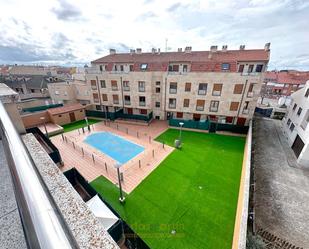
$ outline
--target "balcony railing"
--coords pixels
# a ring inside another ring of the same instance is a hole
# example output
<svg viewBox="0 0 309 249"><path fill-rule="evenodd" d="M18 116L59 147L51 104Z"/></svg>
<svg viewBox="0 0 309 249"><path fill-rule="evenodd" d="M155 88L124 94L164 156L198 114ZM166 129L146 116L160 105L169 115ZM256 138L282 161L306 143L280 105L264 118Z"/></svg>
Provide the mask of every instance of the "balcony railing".
<svg viewBox="0 0 309 249"><path fill-rule="evenodd" d="M241 75L244 76L256 76L260 74L260 72L242 72Z"/></svg>
<svg viewBox="0 0 309 249"><path fill-rule="evenodd" d="M97 86L95 85L91 85L91 89L93 90L97 90Z"/></svg>
<svg viewBox="0 0 309 249"><path fill-rule="evenodd" d="M214 96L221 96L221 91L213 91L212 94Z"/></svg>
<svg viewBox="0 0 309 249"><path fill-rule="evenodd" d="M127 105L131 105L131 104L130 100L124 100L124 104Z"/></svg>
<svg viewBox="0 0 309 249"><path fill-rule="evenodd" d="M177 93L177 89L171 88L169 90L170 95L171 94L176 94Z"/></svg>
<svg viewBox="0 0 309 249"><path fill-rule="evenodd" d="M145 92L145 87L140 87L138 88L139 92Z"/></svg>
<svg viewBox="0 0 309 249"><path fill-rule="evenodd" d="M50 193L46 187L42 178L38 172L32 158L16 130L12 122L1 101L0 102L0 132L2 139L9 168L10 168L11 177L14 187L15 195L26 241L29 248L66 248L78 248L76 241L71 234L70 230L63 219Z"/></svg>
<svg viewBox="0 0 309 249"><path fill-rule="evenodd" d="M95 103L99 103L99 99L97 98L95 98L93 99Z"/></svg>
<svg viewBox="0 0 309 249"><path fill-rule="evenodd" d="M126 91L130 91L130 87L128 86L123 86L123 90Z"/></svg>
<svg viewBox="0 0 309 249"><path fill-rule="evenodd" d="M176 108L176 104L171 104L170 102L169 107L171 109L175 109Z"/></svg>
<svg viewBox="0 0 309 249"><path fill-rule="evenodd" d="M145 106L146 104L146 102L144 102L140 101L139 104L139 106Z"/></svg>
<svg viewBox="0 0 309 249"><path fill-rule="evenodd" d="M198 90L198 95L206 95L207 90Z"/></svg>
<svg viewBox="0 0 309 249"><path fill-rule="evenodd" d="M113 104L119 104L119 100L113 100Z"/></svg>
<svg viewBox="0 0 309 249"><path fill-rule="evenodd" d="M218 107L210 107L209 111L210 109L210 112L217 112L218 111Z"/></svg>
<svg viewBox="0 0 309 249"><path fill-rule="evenodd" d="M204 106L196 106L196 110L199 111L203 111L204 110Z"/></svg>
<svg viewBox="0 0 309 249"><path fill-rule="evenodd" d="M118 86L112 86L112 90L114 91L118 91Z"/></svg>
<svg viewBox="0 0 309 249"><path fill-rule="evenodd" d="M248 92L247 97L253 97L253 92Z"/></svg>

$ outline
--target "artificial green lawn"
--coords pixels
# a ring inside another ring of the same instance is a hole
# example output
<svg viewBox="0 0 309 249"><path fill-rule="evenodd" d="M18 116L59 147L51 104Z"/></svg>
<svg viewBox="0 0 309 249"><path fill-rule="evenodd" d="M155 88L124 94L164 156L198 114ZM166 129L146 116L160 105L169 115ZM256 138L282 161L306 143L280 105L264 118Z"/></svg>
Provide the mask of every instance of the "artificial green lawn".
<svg viewBox="0 0 309 249"><path fill-rule="evenodd" d="M64 130L63 132L68 132L79 128L86 127L87 125L85 120L81 120L71 123L63 125L62 126ZM90 125L96 123L101 121L102 120L92 119L88 119L89 126Z"/></svg>
<svg viewBox="0 0 309 249"><path fill-rule="evenodd" d="M232 244L235 215L236 211L245 139L241 137L183 131L182 135L183 145L181 150L174 150L133 192L126 196L126 203L122 206L118 200L120 190L102 176L90 183L116 210L121 216L139 235L151 248L159 249L170 248L203 248L230 249ZM158 137L157 140L173 146L174 140L179 136L179 130L170 129ZM172 229L176 229L176 235L171 234Z"/></svg>

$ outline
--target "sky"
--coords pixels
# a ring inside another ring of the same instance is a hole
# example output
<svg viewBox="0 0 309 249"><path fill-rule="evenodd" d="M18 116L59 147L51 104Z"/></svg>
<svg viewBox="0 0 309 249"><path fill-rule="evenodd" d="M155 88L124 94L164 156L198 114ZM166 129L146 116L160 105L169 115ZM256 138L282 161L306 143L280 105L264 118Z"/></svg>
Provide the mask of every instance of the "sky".
<svg viewBox="0 0 309 249"><path fill-rule="evenodd" d="M265 43L271 42L271 58L269 64L269 69L288 69L309 70L309 0L190 0L186 1L168 0L64 0L0 0L0 64L42 64L83 65L108 54L111 47L120 52L127 52L131 49L140 48L144 51L151 51L151 48L159 48L163 51L175 51L181 47L191 46L193 50L209 50L211 45L218 45L218 49L223 45L228 45L228 49L238 49L240 45L245 44L247 49L255 49L264 48Z"/></svg>

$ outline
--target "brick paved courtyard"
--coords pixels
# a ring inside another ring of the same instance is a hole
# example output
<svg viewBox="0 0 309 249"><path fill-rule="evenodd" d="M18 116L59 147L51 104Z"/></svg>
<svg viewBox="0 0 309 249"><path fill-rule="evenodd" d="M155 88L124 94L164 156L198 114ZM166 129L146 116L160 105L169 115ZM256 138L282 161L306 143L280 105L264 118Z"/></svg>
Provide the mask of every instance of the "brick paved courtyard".
<svg viewBox="0 0 309 249"><path fill-rule="evenodd" d="M106 131L111 132L142 146L146 149L134 158L123 165L120 171L123 173L124 179L122 183L123 189L128 194L144 179L172 152L173 148L169 146L160 144L162 143L152 140L168 128L167 122L154 120L149 126L143 125L127 124L112 122L101 122L91 125L91 133L85 128L84 134L81 128L76 130L52 137L51 139L58 149L61 155L64 165L60 170L65 171L73 167L75 167L83 176L89 182L101 175L107 178L116 185L118 181L116 169L114 167L116 161L82 141L90 134L97 132Z"/></svg>

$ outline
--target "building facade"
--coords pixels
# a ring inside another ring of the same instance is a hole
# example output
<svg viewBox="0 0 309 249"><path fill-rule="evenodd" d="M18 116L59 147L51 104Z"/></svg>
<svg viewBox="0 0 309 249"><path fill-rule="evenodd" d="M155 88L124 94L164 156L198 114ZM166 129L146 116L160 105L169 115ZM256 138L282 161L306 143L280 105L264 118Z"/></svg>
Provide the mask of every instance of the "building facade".
<svg viewBox="0 0 309 249"><path fill-rule="evenodd" d="M309 167L309 114L309 80L304 87L291 95L292 99L292 103L289 107L288 112L286 116L283 120L283 130L288 139L289 146L291 146L297 158L297 162L301 165Z"/></svg>

